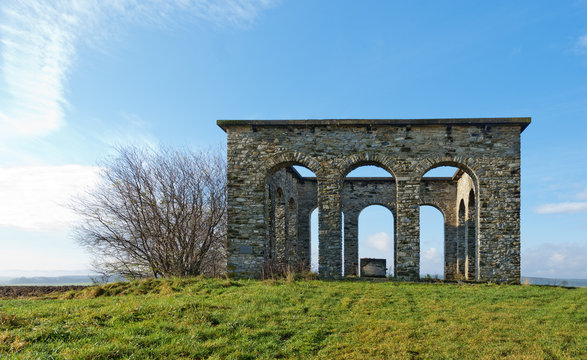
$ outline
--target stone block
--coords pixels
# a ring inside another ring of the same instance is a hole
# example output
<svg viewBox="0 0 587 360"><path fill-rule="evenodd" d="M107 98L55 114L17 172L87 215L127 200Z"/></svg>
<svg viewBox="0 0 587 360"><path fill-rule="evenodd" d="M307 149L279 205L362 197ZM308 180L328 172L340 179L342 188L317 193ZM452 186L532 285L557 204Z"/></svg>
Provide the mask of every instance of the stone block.
<svg viewBox="0 0 587 360"><path fill-rule="evenodd" d="M387 268L386 265L386 259L362 258L360 260L360 277L385 277Z"/></svg>

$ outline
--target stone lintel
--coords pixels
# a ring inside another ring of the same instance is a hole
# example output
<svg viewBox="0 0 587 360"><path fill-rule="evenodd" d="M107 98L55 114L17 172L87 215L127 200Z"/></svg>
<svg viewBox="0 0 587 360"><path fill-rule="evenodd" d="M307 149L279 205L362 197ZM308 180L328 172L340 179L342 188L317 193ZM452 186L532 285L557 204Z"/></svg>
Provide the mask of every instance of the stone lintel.
<svg viewBox="0 0 587 360"><path fill-rule="evenodd" d="M304 120L300 119L288 120L218 120L217 124L225 131L232 126L276 127L307 127L330 126L352 126L356 127L365 126L369 128L372 126L406 126L415 125L419 126L436 125L486 126L489 125L506 125L521 126L521 133L531 122L531 117L505 117L501 118L447 118L425 119L308 119Z"/></svg>

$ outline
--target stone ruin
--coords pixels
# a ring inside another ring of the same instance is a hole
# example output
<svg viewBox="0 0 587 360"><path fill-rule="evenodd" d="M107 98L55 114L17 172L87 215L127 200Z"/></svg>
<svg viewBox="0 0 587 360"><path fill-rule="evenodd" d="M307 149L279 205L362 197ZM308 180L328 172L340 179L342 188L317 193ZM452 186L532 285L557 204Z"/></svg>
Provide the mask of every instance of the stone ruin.
<svg viewBox="0 0 587 360"><path fill-rule="evenodd" d="M298 270L310 270L310 213L318 207L319 275L324 279L358 274L358 217L361 210L370 205L381 205L389 209L394 217L394 246L393 273L396 279L413 281L420 279L420 206L427 205L437 208L444 215L444 277L448 280L456 279L516 283L520 282L520 151L521 132L530 124L531 118L470 118L466 119L359 120L351 119L327 120L219 120L218 124L227 134L228 226L228 270L231 275L242 277L261 277L268 263L274 266L292 266ZM364 165L375 165L388 171L392 176L385 178L345 178L350 171ZM459 169L452 177L429 178L422 175L438 166L452 166ZM314 172L315 177L303 177L294 169L294 165L304 166Z"/></svg>

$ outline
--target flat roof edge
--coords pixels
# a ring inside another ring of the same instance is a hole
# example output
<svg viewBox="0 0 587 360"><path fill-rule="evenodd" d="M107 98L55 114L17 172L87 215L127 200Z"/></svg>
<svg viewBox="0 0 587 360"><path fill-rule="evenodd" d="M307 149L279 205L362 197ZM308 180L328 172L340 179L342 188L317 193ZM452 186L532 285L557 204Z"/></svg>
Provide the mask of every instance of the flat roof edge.
<svg viewBox="0 0 587 360"><path fill-rule="evenodd" d="M279 120L217 120L217 125L227 132L227 127L248 125L261 127L266 126L300 126L304 127L309 126L318 126L341 125L345 126L358 125L386 125L395 126L418 125L517 125L521 126L521 133L531 122L531 117L493 117L491 118L443 118L421 119L301 119Z"/></svg>

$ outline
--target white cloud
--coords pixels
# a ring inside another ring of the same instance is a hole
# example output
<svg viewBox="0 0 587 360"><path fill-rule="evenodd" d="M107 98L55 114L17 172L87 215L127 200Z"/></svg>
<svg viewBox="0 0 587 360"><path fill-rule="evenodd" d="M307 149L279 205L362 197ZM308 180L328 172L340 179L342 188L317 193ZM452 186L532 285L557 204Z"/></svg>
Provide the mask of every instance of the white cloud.
<svg viewBox="0 0 587 360"><path fill-rule="evenodd" d="M35 166L4 168L0 168L0 226L10 226L32 231L45 231L68 228L78 218L66 205L70 202L71 196L78 194L96 184L99 179L99 168L95 167L76 165L65 165L61 166Z"/></svg>
<svg viewBox="0 0 587 360"><path fill-rule="evenodd" d="M440 263L441 255L440 251L438 249L434 248L429 248L427 249L422 249L424 250L421 256L422 256L422 260L427 261L434 261Z"/></svg>
<svg viewBox="0 0 587 360"><path fill-rule="evenodd" d="M522 251L522 271L523 275L530 276L556 278L587 278L587 245L572 243L561 243L559 244L543 244L537 247Z"/></svg>
<svg viewBox="0 0 587 360"><path fill-rule="evenodd" d="M82 38L89 42L102 38L108 40L109 32L126 22L162 26L176 18L189 17L203 19L220 24L241 25L253 22L261 10L271 5L275 1L269 0L173 0L168 1L148 0L93 0L77 1L65 0L45 1L23 0L4 2L0 7L0 134L5 137L20 135L44 135L59 128L65 123L64 116L65 109L68 105L66 98L66 83L75 61L76 49Z"/></svg>
<svg viewBox="0 0 587 360"><path fill-rule="evenodd" d="M587 50L587 34L580 36L576 43L577 48L581 49L582 50Z"/></svg>
<svg viewBox="0 0 587 360"><path fill-rule="evenodd" d="M587 202L565 202L561 203L545 204L536 208L535 212L539 214L544 214L567 213L574 213L587 212Z"/></svg>
<svg viewBox="0 0 587 360"><path fill-rule="evenodd" d="M426 274L434 275L440 275L440 276L444 273L443 254L438 248L433 247L427 248L423 247L421 250L420 275L428 275Z"/></svg>
<svg viewBox="0 0 587 360"><path fill-rule="evenodd" d="M369 236L366 240L366 242L369 246L381 251L386 252L392 248L393 244L393 239L387 233L383 232L379 232Z"/></svg>

